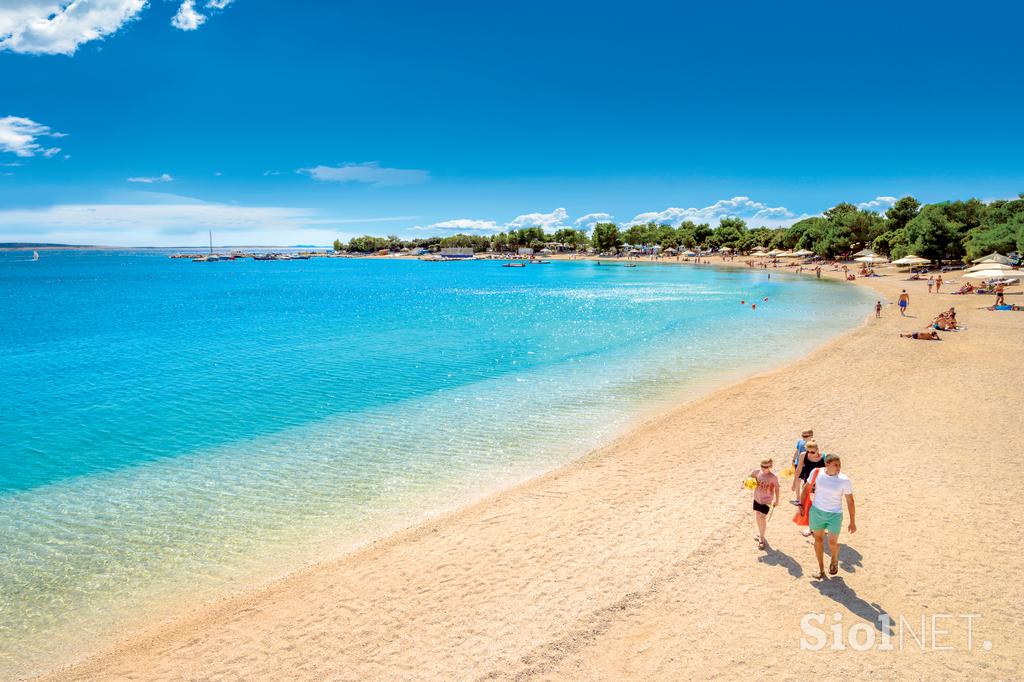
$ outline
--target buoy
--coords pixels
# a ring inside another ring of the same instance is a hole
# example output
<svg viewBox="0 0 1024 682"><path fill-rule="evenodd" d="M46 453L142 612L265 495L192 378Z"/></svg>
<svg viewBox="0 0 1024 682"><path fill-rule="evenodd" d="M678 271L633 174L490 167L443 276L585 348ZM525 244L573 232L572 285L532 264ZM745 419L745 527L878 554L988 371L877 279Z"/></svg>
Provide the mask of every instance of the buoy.
<svg viewBox="0 0 1024 682"><path fill-rule="evenodd" d="M741 300L741 304L744 305L745 305L745 300Z"/></svg>
<svg viewBox="0 0 1024 682"><path fill-rule="evenodd" d="M756 310L756 304L752 304L752 309L755 310Z"/></svg>

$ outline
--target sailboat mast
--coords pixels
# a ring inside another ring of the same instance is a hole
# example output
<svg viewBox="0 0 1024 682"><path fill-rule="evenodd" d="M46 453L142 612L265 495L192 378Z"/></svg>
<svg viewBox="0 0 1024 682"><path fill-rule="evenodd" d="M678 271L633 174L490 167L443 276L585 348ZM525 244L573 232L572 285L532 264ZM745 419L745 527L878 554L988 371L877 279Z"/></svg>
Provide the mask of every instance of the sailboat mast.
<svg viewBox="0 0 1024 682"><path fill-rule="evenodd" d="M209 230L209 252L212 256L213 251L212 248L212 230L213 229Z"/></svg>

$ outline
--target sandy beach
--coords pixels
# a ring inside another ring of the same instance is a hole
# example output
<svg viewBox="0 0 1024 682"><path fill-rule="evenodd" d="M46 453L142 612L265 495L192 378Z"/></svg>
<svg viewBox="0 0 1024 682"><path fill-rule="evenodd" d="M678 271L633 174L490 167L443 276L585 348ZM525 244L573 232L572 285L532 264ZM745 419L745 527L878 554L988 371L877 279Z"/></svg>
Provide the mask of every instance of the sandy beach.
<svg viewBox="0 0 1024 682"><path fill-rule="evenodd" d="M1024 591L1019 546L1024 538L1013 497L1024 485L1024 469L1018 465L1021 397L1020 359L1024 354L1024 313L981 310L993 297L927 293L925 283L892 272L886 277L856 281L892 303L904 287L912 295L908 319L890 304L856 330L788 366L731 385L651 419L616 441L570 465L336 560L288 576L265 588L198 609L185 618L141 634L128 632L119 647L44 678L58 680L237 679L668 679L1019 678L1024 667L1024 647L1016 637L1024 624ZM857 534L843 533L839 576L816 582L812 543L797 532L784 478L783 502L768 525L769 548L757 550L749 495L739 484L763 456L773 456L780 472L804 427L813 428L823 451L840 453L857 496ZM941 343L901 339L898 333L922 330L936 314L954 305L965 331L943 333ZM821 651L801 648L801 619L818 612L829 640ZM859 622L859 641L874 640L869 650L833 649L832 624L846 632ZM877 617L885 612L893 621L891 650L883 650ZM1019 287L1012 287L1007 302L1024 303Z"/></svg>

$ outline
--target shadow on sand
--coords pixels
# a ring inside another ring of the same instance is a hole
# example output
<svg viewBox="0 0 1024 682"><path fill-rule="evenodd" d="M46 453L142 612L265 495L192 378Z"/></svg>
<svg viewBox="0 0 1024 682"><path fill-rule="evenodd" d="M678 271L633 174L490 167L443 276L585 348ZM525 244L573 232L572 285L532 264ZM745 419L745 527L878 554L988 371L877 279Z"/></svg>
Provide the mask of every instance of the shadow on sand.
<svg viewBox="0 0 1024 682"><path fill-rule="evenodd" d="M843 606L856 616L873 625L878 631L891 636L895 634L891 617L883 621L880 617L889 615L886 610L876 603L872 603L860 598L852 588L840 577L837 576L822 580L814 580L810 583L823 595Z"/></svg>
<svg viewBox="0 0 1024 682"><path fill-rule="evenodd" d="M758 558L758 562L772 566L783 566L793 578L798 578L802 577L803 573L802 567L797 561L787 554L775 548L768 544L764 553Z"/></svg>
<svg viewBox="0 0 1024 682"><path fill-rule="evenodd" d="M839 565L842 569L851 573L855 573L857 568L863 568L863 555L853 548L847 545L841 545ZM830 547L826 541L824 549L826 555L831 556Z"/></svg>

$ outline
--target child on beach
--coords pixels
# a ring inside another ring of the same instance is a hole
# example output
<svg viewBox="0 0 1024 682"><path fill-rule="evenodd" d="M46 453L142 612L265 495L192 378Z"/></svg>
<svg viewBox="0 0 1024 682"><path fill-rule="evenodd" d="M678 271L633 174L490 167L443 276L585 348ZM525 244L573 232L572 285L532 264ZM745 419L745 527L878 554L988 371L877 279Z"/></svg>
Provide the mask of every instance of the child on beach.
<svg viewBox="0 0 1024 682"><path fill-rule="evenodd" d="M814 434L813 429L804 429L801 433L800 439L796 443L795 452L793 458L793 465L795 470L794 479L793 490L797 495L796 499L791 500L791 504L799 506L799 495L798 478L799 471L795 469L799 465L801 457L805 449L807 440L812 439Z"/></svg>
<svg viewBox="0 0 1024 682"><path fill-rule="evenodd" d="M880 318L880 314L882 309L882 306L880 300L876 301L875 308L875 316L876 318Z"/></svg>
<svg viewBox="0 0 1024 682"><path fill-rule="evenodd" d="M761 460L759 470L755 470L750 473L750 478L756 479L757 485L753 493L753 506L756 526L758 531L757 540L758 549L764 549L766 542L765 534L767 518L771 508L778 505L780 494L780 486L778 477L772 472L773 460L770 458Z"/></svg>

